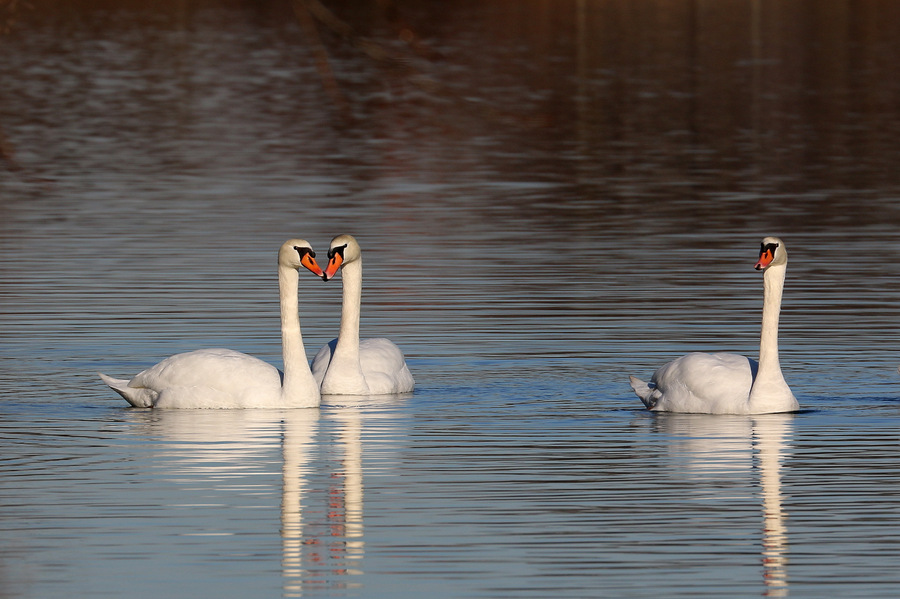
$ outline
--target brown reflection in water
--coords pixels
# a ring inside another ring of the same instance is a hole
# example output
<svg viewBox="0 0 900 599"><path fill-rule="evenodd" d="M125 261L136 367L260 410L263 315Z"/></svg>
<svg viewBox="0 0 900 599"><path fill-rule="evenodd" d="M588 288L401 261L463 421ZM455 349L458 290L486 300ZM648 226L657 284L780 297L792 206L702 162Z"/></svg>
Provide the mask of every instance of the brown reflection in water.
<svg viewBox="0 0 900 599"><path fill-rule="evenodd" d="M559 201L563 210L579 202L639 209L653 201L660 217L720 211L722 203L745 207L760 195L798 194L783 203L816 205L816 218L871 221L880 217L851 209L864 199L896 195L900 176L891 159L900 151L900 79L894 76L900 53L900 5L890 0L851 4L845 0L786 3L774 0L714 2L695 0L549 2L545 0L401 3L388 0L263 2L118 2L85 0L36 4L9 35L19 41L51 22L63 39L81 26L100 43L119 28L137 27L135 63L110 78L152 76L119 96L141 104L162 83L171 87L144 118L165 131L174 106L181 126L207 118L202 108L207 96L254 79L260 67L244 63L242 53L289 45L298 69L279 91L249 85L238 93L244 114L277 119L285 152L359 168L355 175L368 180L373 173L454 182L463 174L522 181L545 181L575 186ZM250 48L202 37L209 26L246 35ZM0 123L9 138L3 155L20 154L19 124L7 115ZM154 82L160 61L172 64L163 71L183 82ZM55 86L76 95L94 90L87 79L77 88ZM15 98L0 94L7 113L16 114ZM128 122L119 131L142 134L140 123ZM364 142L384 142L376 153ZM216 46L192 46L197 39ZM158 35L170 28L179 36ZM792 224L803 224L807 210ZM96 54L71 58L90 61ZM222 54L209 63L209 52Z"/></svg>

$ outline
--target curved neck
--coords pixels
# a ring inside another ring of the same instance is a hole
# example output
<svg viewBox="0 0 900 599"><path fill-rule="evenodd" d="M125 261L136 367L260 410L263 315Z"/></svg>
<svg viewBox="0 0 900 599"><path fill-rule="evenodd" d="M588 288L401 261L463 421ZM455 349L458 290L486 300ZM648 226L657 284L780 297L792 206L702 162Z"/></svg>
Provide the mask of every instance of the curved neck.
<svg viewBox="0 0 900 599"><path fill-rule="evenodd" d="M779 320L786 269L785 264L768 267L764 273L764 297L760 343L758 372L752 386L749 399L754 408L770 410L788 403L797 403L784 379L780 366L778 351L778 336Z"/></svg>
<svg viewBox="0 0 900 599"><path fill-rule="evenodd" d="M358 259L342 267L342 309L340 327L337 345L335 349L335 356L353 354L358 361L359 347L359 334L361 303L362 275L362 260Z"/></svg>
<svg viewBox="0 0 900 599"><path fill-rule="evenodd" d="M760 343L759 361L761 372L764 364L767 370L771 368L780 370L778 355L778 333L780 312L786 269L784 265L779 265L768 268L764 274L764 297Z"/></svg>
<svg viewBox="0 0 900 599"><path fill-rule="evenodd" d="M279 265L278 274L279 284L284 377L282 385L282 399L285 403L297 407L304 405L312 407L318 405L318 387L310 370L302 338L299 314L299 299L298 294L299 274L296 269Z"/></svg>
<svg viewBox="0 0 900 599"><path fill-rule="evenodd" d="M326 394L345 394L364 395L369 393L369 387L360 360L360 346L359 333L362 278L362 261L358 259L350 263L346 263L342 268L342 310L339 334L332 355L322 382L322 392Z"/></svg>

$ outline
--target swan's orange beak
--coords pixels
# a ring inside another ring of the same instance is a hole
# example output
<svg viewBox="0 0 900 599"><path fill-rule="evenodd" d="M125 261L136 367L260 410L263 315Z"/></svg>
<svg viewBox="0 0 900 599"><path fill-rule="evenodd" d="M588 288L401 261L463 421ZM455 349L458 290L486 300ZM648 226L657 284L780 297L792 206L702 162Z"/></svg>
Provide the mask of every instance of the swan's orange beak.
<svg viewBox="0 0 900 599"><path fill-rule="evenodd" d="M307 252L301 258L301 264L310 271L317 276L323 276L323 272L317 263L315 259L311 253Z"/></svg>
<svg viewBox="0 0 900 599"><path fill-rule="evenodd" d="M755 270L764 270L771 263L774 258L774 248L770 246L764 246L760 252L759 259L755 266Z"/></svg>
<svg viewBox="0 0 900 599"><path fill-rule="evenodd" d="M344 260L342 252L334 252L331 256L328 264L325 270L321 275L324 281L327 281L334 277L334 276L340 268Z"/></svg>

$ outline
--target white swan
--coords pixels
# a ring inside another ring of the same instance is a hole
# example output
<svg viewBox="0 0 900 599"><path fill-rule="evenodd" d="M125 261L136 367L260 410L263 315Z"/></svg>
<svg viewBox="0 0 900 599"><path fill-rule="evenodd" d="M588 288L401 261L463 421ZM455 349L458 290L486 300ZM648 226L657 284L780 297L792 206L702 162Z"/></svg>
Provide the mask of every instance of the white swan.
<svg viewBox="0 0 900 599"><path fill-rule="evenodd" d="M323 395L381 395L408 392L414 390L415 382L407 366L402 352L393 342L384 338L368 339L360 342L359 336L362 278L362 264L360 247L352 235L339 235L332 240L328 253L329 262L322 277L326 282L341 269L343 292L341 320L338 337L322 347L313 360L311 368Z"/></svg>
<svg viewBox="0 0 900 599"><path fill-rule="evenodd" d="M321 277L322 271L314 259L315 254L306 240L293 239L282 244L278 256L278 277L280 293L281 323L284 373L260 359L230 349L205 349L174 355L141 372L129 381L115 379L100 373L101 379L133 406L163 408L294 408L317 407L321 401L318 386L309 368L300 330L298 290L299 270L302 266Z"/></svg>
<svg viewBox="0 0 900 599"><path fill-rule="evenodd" d="M775 237L765 237L762 242L759 258L755 268L764 271L764 298L759 357L759 363L740 355L723 353L691 353L676 359L658 369L648 384L634 377L630 377L632 388L649 410L658 411L721 414L758 414L796 411L800 406L783 378L778 357L778 325L787 260L787 253L783 241Z"/></svg>

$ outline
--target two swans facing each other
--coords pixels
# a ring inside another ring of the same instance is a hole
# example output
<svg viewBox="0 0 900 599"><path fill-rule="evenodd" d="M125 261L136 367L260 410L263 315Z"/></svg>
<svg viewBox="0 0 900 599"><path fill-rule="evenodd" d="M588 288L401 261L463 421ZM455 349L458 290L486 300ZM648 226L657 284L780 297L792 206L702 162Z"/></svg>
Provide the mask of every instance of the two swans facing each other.
<svg viewBox="0 0 900 599"><path fill-rule="evenodd" d="M784 242L776 237L764 237L755 269L764 271L764 295L759 357L759 363L740 355L724 353L691 353L676 359L659 368L648 383L630 376L631 387L648 409L654 411L715 414L758 414L797 411L799 404L783 377L778 356L778 324L788 257Z"/></svg>
<svg viewBox="0 0 900 599"><path fill-rule="evenodd" d="M354 237L343 235L332 240L327 271L323 271L315 261L315 253L307 240L293 239L282 244L278 254L278 268L284 372L255 357L228 349L205 349L174 355L141 372L130 380L117 379L98 373L104 382L133 406L142 407L195 409L200 408L234 409L239 408L295 408L318 407L322 393L364 395L401 393L414 390L414 381L401 351L388 339L373 339L359 343L359 324L361 285L361 251ZM311 369L305 353L300 326L298 289L300 268L306 268L327 282L344 266L344 302L339 337L319 351Z"/></svg>

